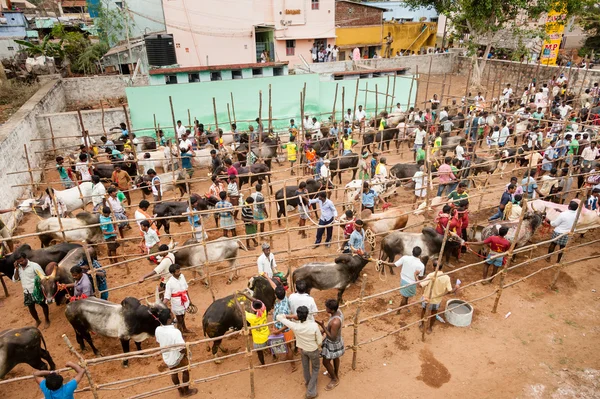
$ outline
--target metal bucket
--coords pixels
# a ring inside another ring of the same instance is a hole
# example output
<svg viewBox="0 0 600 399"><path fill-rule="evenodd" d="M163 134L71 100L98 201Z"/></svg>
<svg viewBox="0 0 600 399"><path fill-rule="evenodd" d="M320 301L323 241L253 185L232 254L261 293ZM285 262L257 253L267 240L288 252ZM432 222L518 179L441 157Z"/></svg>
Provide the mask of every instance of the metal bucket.
<svg viewBox="0 0 600 399"><path fill-rule="evenodd" d="M472 306L464 301L457 299L452 299L447 301L446 305L445 316L446 319L451 325L459 327L466 327L470 325L472 321L473 312L474 310Z"/></svg>

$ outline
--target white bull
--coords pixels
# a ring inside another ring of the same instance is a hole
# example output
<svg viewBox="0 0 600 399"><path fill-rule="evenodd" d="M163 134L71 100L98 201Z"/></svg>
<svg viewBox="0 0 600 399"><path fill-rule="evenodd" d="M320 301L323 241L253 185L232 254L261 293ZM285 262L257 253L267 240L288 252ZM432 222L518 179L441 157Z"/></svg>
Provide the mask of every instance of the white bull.
<svg viewBox="0 0 600 399"><path fill-rule="evenodd" d="M83 182L78 186L64 190L58 190L52 189L56 199L60 215L68 215L78 209L84 209L86 205L91 202L93 183L89 182ZM38 199L26 199L16 207L23 212L33 212L42 217L48 217L56 214L53 202L47 191Z"/></svg>
<svg viewBox="0 0 600 399"><path fill-rule="evenodd" d="M52 241L62 241L75 242L85 241L89 243L95 243L103 241L103 235L100 226L88 227L91 225L99 224L99 215L85 212L80 212L73 218L61 218L60 223L57 217L53 217L42 220L36 225L36 233L42 233L38 236L42 247L46 247L50 245ZM61 227L61 222L64 232L64 236L60 231Z"/></svg>
<svg viewBox="0 0 600 399"><path fill-rule="evenodd" d="M385 200L397 192L397 188L395 182L391 181L378 181L374 180L370 187L376 194L376 195L380 196ZM363 180L351 180L345 187L345 198L347 203L353 203L356 195L362 193L363 184Z"/></svg>
<svg viewBox="0 0 600 399"><path fill-rule="evenodd" d="M172 163L176 164L178 155L176 147L172 147L169 153L169 147L159 146L156 151L145 151L138 153L137 157L138 159L138 163L143 169L143 173L147 173L148 169L153 169L157 172L157 168L161 168L164 173L172 169L171 168ZM173 157L170 157L172 153ZM173 159L173 162L170 160Z"/></svg>
<svg viewBox="0 0 600 399"><path fill-rule="evenodd" d="M551 202L540 200L534 200L527 202L528 210L539 213L545 213L545 217L550 221L554 221L560 214L568 209L568 205L558 204ZM576 229L586 229L584 230L600 227L600 215L595 211L584 208L581 211L577 224ZM577 199L575 199L576 202L581 202Z"/></svg>

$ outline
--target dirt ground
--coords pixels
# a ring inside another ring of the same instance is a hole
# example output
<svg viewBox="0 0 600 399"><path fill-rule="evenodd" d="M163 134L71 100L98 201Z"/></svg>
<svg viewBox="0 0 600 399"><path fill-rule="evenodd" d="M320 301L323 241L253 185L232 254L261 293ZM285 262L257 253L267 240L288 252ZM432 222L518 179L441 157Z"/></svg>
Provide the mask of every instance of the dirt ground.
<svg viewBox="0 0 600 399"><path fill-rule="evenodd" d="M598 398L600 377L600 329L598 321L600 305L600 266L596 260L571 264L561 272L556 290L548 289L556 270L545 271L503 292L497 313L491 313L494 297L477 302L471 327L459 328L438 322L423 343L418 328L413 327L359 348L356 371L351 369L352 350L347 351L341 362L341 383L334 391L325 392L328 377L321 375L317 391L322 398L362 397L435 398ZM256 370L256 397L261 398L280 396L302 398L305 392L301 371L290 374L287 364ZM158 373L163 362L159 356L131 360L129 368L122 368L119 361L91 367L96 384ZM52 326L42 331L49 349L59 368L72 358L61 337L65 333L75 344L75 334L63 315L64 307L50 306ZM246 371L196 385L200 397L221 398L250 396L250 374ZM369 321L359 327L359 342L367 341L419 319L420 308L414 306L410 313L394 314ZM4 329L32 325L32 320L23 304L20 284L9 284L10 298L0 299L0 313L5 320ZM143 379L136 384L99 392L102 398L125 398L170 385L170 377ZM212 300L209 290L198 283L190 287L191 299L200 308L197 314L187 316L189 326L197 332L188 341L202 338L201 317ZM212 362L192 370L192 379L198 379L248 367L246 357L238 356L217 365ZM108 269L109 288L135 280L152 269L153 265L144 260L132 265L130 276L123 267ZM0 397L19 399L39 398L41 394L31 379L0 386ZM365 294L369 295L399 286L399 273L381 280L371 262L363 271L368 275ZM361 309L361 319L399 305L400 294L392 293L366 302ZM225 285L226 276L218 276L213 279L214 294L218 298L243 288L255 269L251 268L242 271L242 277L231 285ZM153 293L156 281L148 281L132 287L110 292L110 301L119 302L126 296L140 297ZM469 300L481 297L495 289L494 285L477 285L458 292L456 297ZM119 354L121 350L118 340L94 336L95 345L106 355ZM466 284L481 278L481 266L453 273L452 280L458 278ZM541 261L512 271L508 274L507 283L548 265ZM274 238L274 249L277 258L287 257L288 237L283 233ZM591 244L566 255L568 260L599 254L597 246ZM33 232L38 218L28 214L14 235ZM294 251L292 256L321 257L334 251L322 248ZM413 194L403 189L391 202L396 206L409 207ZM225 342L223 346L231 352L243 351L246 343L241 336ZM484 207L499 202L500 189L486 191L482 203ZM205 345L193 347L193 362L210 358ZM310 245L316 233L311 229L308 240L290 236L293 248ZM412 155L405 150L402 155L390 154L388 158L389 164L412 161ZM33 369L26 365L18 365L6 378L30 375ZM312 292L319 307L336 291ZM345 299L354 299L359 295L361 279L345 292ZM137 242L129 242L124 249L127 254L138 254ZM209 189L207 183L195 183L192 192L203 193ZM352 344L352 328L346 328L342 333L346 344ZM592 232L574 242L579 243L596 239L600 233ZM343 310L347 321L351 321L356 309L354 305ZM539 242L549 238L549 233L538 232L532 241ZM495 174L490 180L491 184L509 180L509 173L502 178ZM457 88L452 92L461 97L464 85L453 79ZM534 249L532 255L537 257L547 251L546 245ZM18 241L39 247L37 237ZM190 227L172 225L172 232L186 232ZM276 166L274 180L285 178L284 173ZM177 391L171 391L156 397L177 398ZM469 264L479 259L469 252L464 258ZM153 338L143 343L143 349L156 346ZM430 84L429 96L442 87ZM127 237L136 237L137 229L127 231ZM136 192L131 203L137 204L141 198ZM420 84L419 97L424 99L424 85ZM288 264L280 261L280 270L287 270ZM291 217L288 224L296 226L297 218ZM212 240L221 234L216 231L209 234ZM304 262L300 259L292 262L293 268ZM241 254L259 256L258 250ZM409 225L422 219L410 217ZM211 217L206 223L213 229L214 223ZM84 393L79 398L91 398L91 393ZM345 173L344 183L350 180L350 173ZM100 257L106 256L105 250L101 246ZM197 170L195 177L206 174ZM132 218L135 207L127 213ZM526 255L519 255L518 260L523 261ZM489 211L478 219L489 216ZM93 356L89 350L84 356Z"/></svg>

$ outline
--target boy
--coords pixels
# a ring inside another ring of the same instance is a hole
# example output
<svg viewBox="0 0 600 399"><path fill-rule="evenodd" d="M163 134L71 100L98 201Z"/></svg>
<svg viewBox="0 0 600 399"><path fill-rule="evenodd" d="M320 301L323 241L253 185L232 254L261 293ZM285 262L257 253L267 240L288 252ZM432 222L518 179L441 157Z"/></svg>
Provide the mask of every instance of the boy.
<svg viewBox="0 0 600 399"><path fill-rule="evenodd" d="M122 164L115 164L111 179L113 183L115 183L118 189L123 192L124 195L127 200L127 205L131 205L131 200L129 191L130 187L132 181L130 176L126 170L122 170Z"/></svg>
<svg viewBox="0 0 600 399"><path fill-rule="evenodd" d="M507 226L503 226L498 230L498 234L487 238L483 241L474 242L468 243L472 245L482 245L484 244L489 245L490 250L483 268L483 279L486 281L481 281L483 285L491 283L494 277L500 268L505 263L506 257L503 256L499 257L494 257L500 253L504 253L509 250L511 245L510 241L505 238L509 230ZM494 265L489 281L485 280L488 278L488 270L490 265Z"/></svg>
<svg viewBox="0 0 600 399"><path fill-rule="evenodd" d="M117 263L117 255L116 253L117 249L120 245L117 241L117 237L116 232L113 221L110 216L111 211L109 207L105 206L102 209L102 214L99 219L100 226L103 233L107 248L108 255L112 263Z"/></svg>
<svg viewBox="0 0 600 399"><path fill-rule="evenodd" d="M295 175L295 173L293 169L294 164L297 160L297 155L298 147L296 143L295 142L295 136L291 135L290 136L290 142L287 143L282 145L281 148L287 150L287 154L288 160L290 164L291 175Z"/></svg>
<svg viewBox="0 0 600 399"><path fill-rule="evenodd" d="M265 365L264 352L264 348L268 346L268 340L270 333L269 327L267 325L267 311L265 305L259 300L250 296L243 294L252 302L252 312L245 311L237 301L238 308L245 313L245 317L248 324L252 327L261 326L251 330L254 347L261 365Z"/></svg>
<svg viewBox="0 0 600 399"><path fill-rule="evenodd" d="M181 163L182 167L186 172L187 173L189 178L192 178L194 171L192 165L192 158L194 154L193 150L186 148L180 148L181 155Z"/></svg>
<svg viewBox="0 0 600 399"><path fill-rule="evenodd" d="M41 370L33 372L34 379L39 386L46 399L52 399L56 398L67 399L74 399L74 393L86 370L74 362L67 362L65 366L73 369L77 373L74 378L67 383L63 385L63 377L58 372Z"/></svg>
<svg viewBox="0 0 600 399"><path fill-rule="evenodd" d="M73 182L69 176L68 172L67 171L63 165L64 161L64 157L59 156L57 157L56 158L56 168L59 173L60 179L66 189L72 188L73 186Z"/></svg>
<svg viewBox="0 0 600 399"><path fill-rule="evenodd" d="M194 332L187 329L185 322L185 314L187 309L191 304L191 300L188 291L188 285L186 280L180 269L180 265L176 264L171 264L169 268L171 275L165 286L164 297L163 301L166 305L170 300L171 304L171 310L176 317L178 329L185 334L190 334Z"/></svg>
<svg viewBox="0 0 600 399"><path fill-rule="evenodd" d="M257 222L254 218L253 210L254 198L251 196L246 199L246 200L242 208L242 220L245 226L246 241L246 245L249 250L254 250L258 245L255 234L257 233ZM254 248L250 246L250 240L252 240L254 244Z"/></svg>
<svg viewBox="0 0 600 399"><path fill-rule="evenodd" d="M150 222L147 220L143 220L140 224L141 231L144 235L144 248L142 248L143 252L152 255L158 251L157 244L159 244L160 240L155 230L150 227ZM155 257L151 255L150 259L152 262L157 263Z"/></svg>

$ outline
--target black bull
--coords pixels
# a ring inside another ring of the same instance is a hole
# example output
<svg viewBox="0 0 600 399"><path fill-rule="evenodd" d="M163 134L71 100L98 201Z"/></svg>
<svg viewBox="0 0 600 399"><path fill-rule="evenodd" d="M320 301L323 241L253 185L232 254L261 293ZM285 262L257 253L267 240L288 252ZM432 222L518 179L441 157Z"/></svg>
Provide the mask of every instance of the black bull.
<svg viewBox="0 0 600 399"><path fill-rule="evenodd" d="M284 195L283 188L278 190L275 195L278 208L277 216L279 226L282 222L278 219L282 216L286 216L286 204L293 207L297 207L300 203L300 200L296 194L299 186L285 186L285 202L284 199ZM309 198L314 198L318 192L324 190L325 188L321 182L313 179L306 180L306 188L309 194ZM315 204L311 208L316 209Z"/></svg>
<svg viewBox="0 0 600 399"><path fill-rule="evenodd" d="M46 349L46 344L42 334L36 327L26 327L25 328L5 330L0 333L0 379L3 379L17 364L26 363L35 369L42 370L55 370L55 364L50 354ZM45 364L42 359L46 361L48 365ZM42 349L42 342L44 347Z"/></svg>
<svg viewBox="0 0 600 399"><path fill-rule="evenodd" d="M363 146L360 152L364 151L365 146L371 152L371 144L377 144L379 149L383 151L385 149L389 150L391 141L396 140L396 149L400 148L399 147L399 141L397 141L398 136L399 132L398 128L388 128L381 131L377 131L377 133L367 133L363 135Z"/></svg>
<svg viewBox="0 0 600 399"><path fill-rule="evenodd" d="M189 206L188 202L178 201L169 201L155 204L153 211L157 218L156 223L157 228L159 232L162 226L164 227L165 233L170 234L170 223L173 222L180 224L188 221L187 216L182 215L186 213ZM208 198L202 197L197 194L192 194L191 198L195 197L198 198L199 205L198 206L198 210L208 210L208 206L214 206L217 201L213 198ZM159 219L163 217L168 217L165 219Z"/></svg>
<svg viewBox="0 0 600 399"><path fill-rule="evenodd" d="M20 246L11 254L3 258L0 258L0 272L4 273L7 277L12 278L14 273L14 263L18 254L25 253L29 260L40 265L44 269L49 263L54 262L59 263L72 249L81 248L81 244L67 243L61 243L50 247L34 250L32 250L29 244L24 244Z"/></svg>
<svg viewBox="0 0 600 399"><path fill-rule="evenodd" d="M332 158L330 163L331 177L331 181L333 182L336 175L337 175L339 180L339 184L343 183L342 182L342 175L343 171L351 169L352 171L352 179L350 180L355 180L359 159L359 155L355 153L350 154L339 157Z"/></svg>
<svg viewBox="0 0 600 399"><path fill-rule="evenodd" d="M237 305L233 294L226 297L218 299L209 306L203 316L203 327L204 335L210 338L219 337L227 333L230 329L237 331L243 329L243 319ZM263 302L268 312L273 309L275 301L275 292L265 277L259 276L249 279L248 286L253 292L253 297ZM212 352L215 357L223 339L218 339L213 342ZM250 310L248 301L244 295L238 295L237 300ZM280 281L273 280L278 286Z"/></svg>

